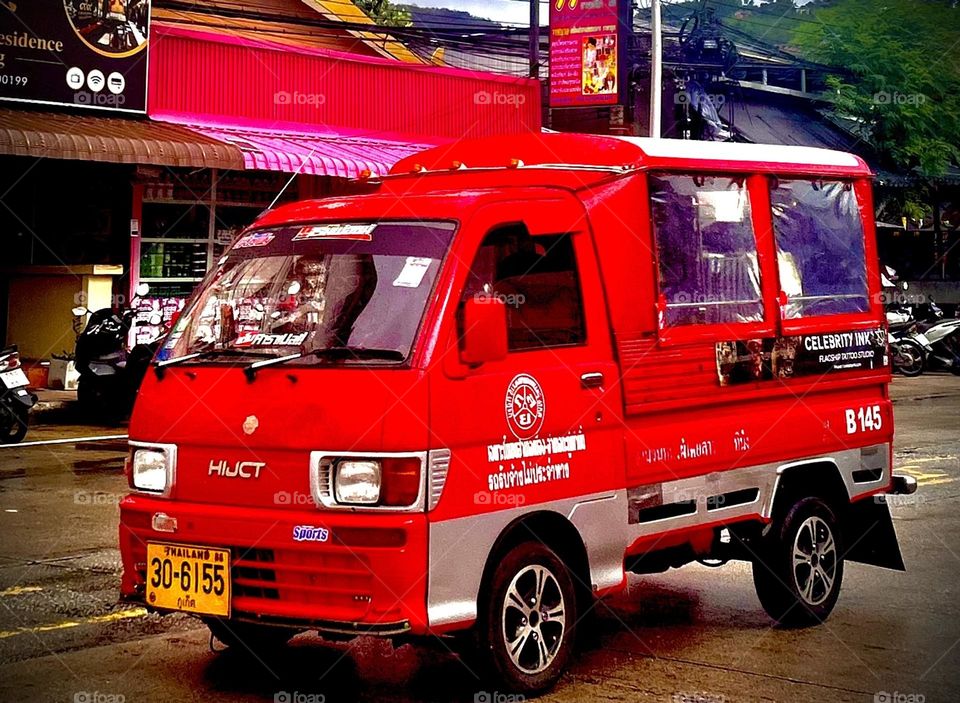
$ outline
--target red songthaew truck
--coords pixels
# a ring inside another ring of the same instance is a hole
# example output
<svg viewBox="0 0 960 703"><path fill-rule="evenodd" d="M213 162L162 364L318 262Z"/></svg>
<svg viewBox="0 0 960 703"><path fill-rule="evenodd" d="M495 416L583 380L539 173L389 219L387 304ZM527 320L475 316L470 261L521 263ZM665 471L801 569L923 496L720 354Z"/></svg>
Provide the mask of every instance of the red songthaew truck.
<svg viewBox="0 0 960 703"><path fill-rule="evenodd" d="M430 636L472 631L490 671L512 690L533 693L553 685L569 660L577 623L590 601L624 589L627 572L653 573L695 561L750 560L761 605L775 620L795 625L826 619L838 598L845 560L904 568L883 493L914 491L916 483L892 472L893 419L869 169L854 155L808 148L556 134L460 142L404 160L387 176L357 183L357 194L291 204L266 213L234 242L180 316L143 384L130 427L130 495L121 503L122 594L157 610L197 613L224 642L263 646L309 628L331 636Z"/></svg>

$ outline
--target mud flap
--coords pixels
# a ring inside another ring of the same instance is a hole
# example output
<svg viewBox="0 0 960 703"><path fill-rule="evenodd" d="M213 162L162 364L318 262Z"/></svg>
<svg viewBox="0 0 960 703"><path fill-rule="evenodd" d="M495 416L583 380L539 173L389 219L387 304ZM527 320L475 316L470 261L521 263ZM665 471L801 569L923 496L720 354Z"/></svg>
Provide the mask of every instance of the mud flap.
<svg viewBox="0 0 960 703"><path fill-rule="evenodd" d="M895 570L905 571L905 567L888 506L881 496L875 496L852 503L847 512L844 528L846 547L845 560L868 564Z"/></svg>

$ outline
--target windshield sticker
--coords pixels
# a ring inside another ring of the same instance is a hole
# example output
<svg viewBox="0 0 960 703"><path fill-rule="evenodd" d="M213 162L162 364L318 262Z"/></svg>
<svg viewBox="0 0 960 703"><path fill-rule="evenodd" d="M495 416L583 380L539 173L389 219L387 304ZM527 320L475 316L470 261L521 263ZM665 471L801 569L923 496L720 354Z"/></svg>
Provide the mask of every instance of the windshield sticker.
<svg viewBox="0 0 960 703"><path fill-rule="evenodd" d="M302 227L293 238L292 241L297 241L328 238L364 241L372 241L372 234L377 225L373 224L334 224L330 225L319 225Z"/></svg>
<svg viewBox="0 0 960 703"><path fill-rule="evenodd" d="M275 237L275 233L265 232L258 232L245 235L234 244L233 249L240 249L245 248L260 247L268 245Z"/></svg>
<svg viewBox="0 0 960 703"><path fill-rule="evenodd" d="M433 259L423 257L407 257L403 268L398 276L393 282L393 287L419 288Z"/></svg>
<svg viewBox="0 0 960 703"><path fill-rule="evenodd" d="M253 332L244 332L239 335L234 344L235 347L257 346L300 346L306 339L309 333L305 332L298 334L291 333L281 334L272 334Z"/></svg>

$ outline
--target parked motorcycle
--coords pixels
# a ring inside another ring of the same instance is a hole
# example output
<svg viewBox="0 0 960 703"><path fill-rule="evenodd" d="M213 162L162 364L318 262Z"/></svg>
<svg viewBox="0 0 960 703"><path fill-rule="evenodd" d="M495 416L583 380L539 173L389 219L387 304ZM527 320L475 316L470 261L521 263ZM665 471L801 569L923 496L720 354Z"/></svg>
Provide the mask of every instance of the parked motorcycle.
<svg viewBox="0 0 960 703"><path fill-rule="evenodd" d="M918 375L928 369L946 369L960 376L960 319L944 319L943 310L932 302L920 306L891 306L887 311L890 344L896 369L908 375ZM918 364L917 359L918 353L922 362Z"/></svg>
<svg viewBox="0 0 960 703"><path fill-rule="evenodd" d="M0 444L11 444L19 442L26 436L29 410L37 403L37 396L27 390L28 379L22 368L18 351L16 345L0 349Z"/></svg>
<svg viewBox="0 0 960 703"><path fill-rule="evenodd" d="M935 323L919 323L908 338L921 346L925 352L925 369L943 369L951 371L954 375L960 375L960 319L946 319Z"/></svg>
<svg viewBox="0 0 960 703"><path fill-rule="evenodd" d="M126 415L131 411L141 382L149 367L149 363L162 341L163 335L148 344L137 344L130 348L128 343L139 297L147 294L149 287L141 283L131 307L120 310L104 309L89 313L89 320L77 339L74 363L79 374L78 387L78 401L83 408L93 414L115 418ZM84 306L73 309L74 315L80 317L87 315L89 311ZM150 324L160 324L159 315L155 315Z"/></svg>

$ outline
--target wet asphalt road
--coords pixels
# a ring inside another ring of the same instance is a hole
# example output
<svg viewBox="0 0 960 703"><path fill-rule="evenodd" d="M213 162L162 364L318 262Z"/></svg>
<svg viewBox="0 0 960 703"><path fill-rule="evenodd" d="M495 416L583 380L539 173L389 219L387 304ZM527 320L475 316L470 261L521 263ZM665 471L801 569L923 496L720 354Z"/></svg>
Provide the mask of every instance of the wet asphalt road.
<svg viewBox="0 0 960 703"><path fill-rule="evenodd" d="M920 492L892 508L908 570L905 574L849 564L838 608L825 626L804 630L773 629L755 597L748 565L737 563L713 570L697 565L654 576L630 576L629 592L601 605L586 625L573 668L546 701L864 701L903 703L958 700L960 680L960 385L960 379L942 374L895 381L897 427L896 464L919 478ZM284 701L304 703L351 701L471 701L505 703L514 700L474 679L468 666L440 645L399 646L367 637L344 646L301 635L283 652L259 663L233 653L212 654L206 630L196 620L180 615L161 618L117 601L119 559L116 547L117 503L125 490L122 441L0 449L0 701L59 701L133 703L140 701ZM83 426L33 427L26 441L116 433L124 429Z"/></svg>

